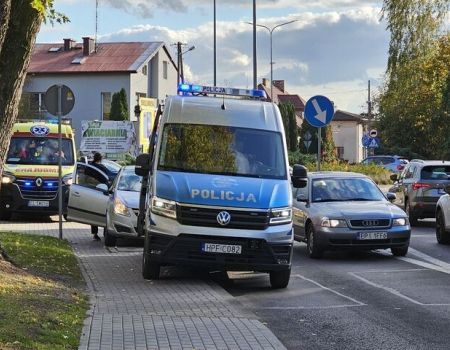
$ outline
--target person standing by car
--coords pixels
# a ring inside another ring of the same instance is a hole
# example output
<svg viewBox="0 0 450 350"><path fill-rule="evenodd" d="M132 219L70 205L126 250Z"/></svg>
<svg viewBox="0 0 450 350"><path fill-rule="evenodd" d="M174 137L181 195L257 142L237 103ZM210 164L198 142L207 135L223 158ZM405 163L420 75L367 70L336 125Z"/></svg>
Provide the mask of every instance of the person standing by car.
<svg viewBox="0 0 450 350"><path fill-rule="evenodd" d="M102 163L101 165L102 160L102 156L100 153L96 152L94 155L93 160L91 163L91 165L97 168L106 174L107 173L107 169ZM93 239L98 241L101 240L99 236L98 235L98 226L92 225L91 226L91 232L93 235ZM102 182L105 181L102 179L98 179Z"/></svg>

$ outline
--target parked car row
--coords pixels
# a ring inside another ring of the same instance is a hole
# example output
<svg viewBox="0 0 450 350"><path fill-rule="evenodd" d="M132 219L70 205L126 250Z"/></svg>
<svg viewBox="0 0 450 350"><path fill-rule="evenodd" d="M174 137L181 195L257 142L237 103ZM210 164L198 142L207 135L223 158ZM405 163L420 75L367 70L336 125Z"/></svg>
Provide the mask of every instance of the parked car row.
<svg viewBox="0 0 450 350"><path fill-rule="evenodd" d="M372 164L376 164L381 166L388 170L392 173L401 173L409 162L407 158L401 156L395 155L373 155L375 156L370 156L364 159L361 164L367 165Z"/></svg>

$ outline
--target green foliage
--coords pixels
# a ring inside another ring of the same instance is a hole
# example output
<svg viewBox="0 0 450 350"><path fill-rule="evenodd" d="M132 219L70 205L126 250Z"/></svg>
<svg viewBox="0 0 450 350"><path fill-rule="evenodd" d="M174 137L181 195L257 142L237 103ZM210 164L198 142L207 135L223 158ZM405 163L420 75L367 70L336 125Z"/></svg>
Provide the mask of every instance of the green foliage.
<svg viewBox="0 0 450 350"><path fill-rule="evenodd" d="M289 162L290 165L298 164L305 165L303 164L314 163L317 159L317 155L310 154L306 154L302 153L298 150L294 152L290 151L288 152Z"/></svg>
<svg viewBox="0 0 450 350"><path fill-rule="evenodd" d="M54 0L31 0L31 5L39 14L43 16L44 22L49 21L53 25L55 22L60 24L70 22L69 18L65 15L63 13L59 12L54 9Z"/></svg>
<svg viewBox="0 0 450 350"><path fill-rule="evenodd" d="M114 93L112 96L111 108L110 113L110 120L117 121L121 121L128 120L129 118L127 98L126 92L124 88L123 88L118 92Z"/></svg>
<svg viewBox="0 0 450 350"><path fill-rule="evenodd" d="M136 158L129 154L125 154L125 158L126 159L122 160L116 162L122 166L133 165L137 164L136 163Z"/></svg>
<svg viewBox="0 0 450 350"><path fill-rule="evenodd" d="M278 107L279 107L283 122L286 138L287 146L290 151L296 151L298 148L298 131L295 112L295 108L292 103L288 102L289 103L280 103Z"/></svg>
<svg viewBox="0 0 450 350"><path fill-rule="evenodd" d="M311 154L317 156L318 150L318 128L312 126L305 120L302 124L300 131L300 135L301 139L300 144L300 152L304 154ZM332 161L336 159L335 151L335 147L332 135L332 129L330 124L325 127L321 127L321 135L322 139L321 146L322 160L327 161ZM304 140L305 142L305 136L308 132L311 136L311 143L307 149Z"/></svg>

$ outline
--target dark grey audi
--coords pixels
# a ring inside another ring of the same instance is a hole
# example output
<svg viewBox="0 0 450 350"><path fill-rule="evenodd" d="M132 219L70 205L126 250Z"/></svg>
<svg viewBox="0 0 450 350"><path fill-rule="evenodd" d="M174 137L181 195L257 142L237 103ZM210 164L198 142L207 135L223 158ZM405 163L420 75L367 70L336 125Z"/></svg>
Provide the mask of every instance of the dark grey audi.
<svg viewBox="0 0 450 350"><path fill-rule="evenodd" d="M395 194L391 193L384 194L370 178L362 174L343 172L309 172L308 177L308 184L306 188L293 189L293 219L295 240L306 242L308 255L312 258L320 258L326 250L339 249L358 249L362 250L383 249L391 249L392 254L396 256L403 256L407 254L410 238L411 229L406 213L391 202L395 199Z"/></svg>

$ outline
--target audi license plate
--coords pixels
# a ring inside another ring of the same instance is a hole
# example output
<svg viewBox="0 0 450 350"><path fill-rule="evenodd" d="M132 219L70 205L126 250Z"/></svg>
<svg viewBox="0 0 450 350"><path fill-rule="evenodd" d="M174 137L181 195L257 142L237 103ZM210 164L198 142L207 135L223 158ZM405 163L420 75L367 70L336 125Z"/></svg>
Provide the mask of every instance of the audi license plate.
<svg viewBox="0 0 450 350"><path fill-rule="evenodd" d="M223 244L207 243L202 243L202 251L204 252L213 253L234 254L241 254L242 250L242 246L240 245L227 245Z"/></svg>
<svg viewBox="0 0 450 350"><path fill-rule="evenodd" d="M385 232L359 232L357 236L357 239L360 240L380 240L387 239L387 233Z"/></svg>
<svg viewBox="0 0 450 350"><path fill-rule="evenodd" d="M49 207L49 201L29 201L28 204L29 207Z"/></svg>

